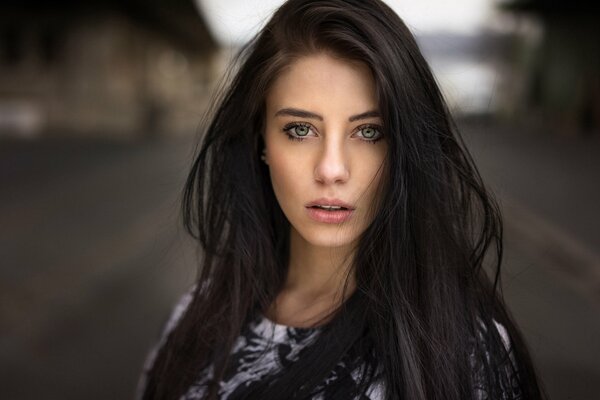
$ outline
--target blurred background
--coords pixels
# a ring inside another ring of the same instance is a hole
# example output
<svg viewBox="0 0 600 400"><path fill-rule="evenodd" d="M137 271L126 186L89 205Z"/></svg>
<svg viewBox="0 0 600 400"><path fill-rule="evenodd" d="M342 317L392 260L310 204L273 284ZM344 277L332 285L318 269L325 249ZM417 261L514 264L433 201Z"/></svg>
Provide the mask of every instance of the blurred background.
<svg viewBox="0 0 600 400"><path fill-rule="evenodd" d="M196 272L196 249L179 225L179 195L195 149L199 123L226 65L238 46L259 29L281 2L272 0L108 0L68 1L4 0L0 5L0 331L0 399L131 399L142 364L176 298L193 282ZM551 399L596 399L600 390L600 81L600 9L581 0L419 0L387 0L413 31L441 86L485 181L497 196L504 213L506 229L503 285L506 299L529 344Z"/></svg>

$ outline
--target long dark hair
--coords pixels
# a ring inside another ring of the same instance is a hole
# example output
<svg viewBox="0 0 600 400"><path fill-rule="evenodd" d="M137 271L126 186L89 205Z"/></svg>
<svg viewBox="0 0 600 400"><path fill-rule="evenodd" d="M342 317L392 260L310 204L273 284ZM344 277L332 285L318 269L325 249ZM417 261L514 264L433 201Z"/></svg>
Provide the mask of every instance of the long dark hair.
<svg viewBox="0 0 600 400"><path fill-rule="evenodd" d="M380 189L379 206L373 221L360 238L351 270L356 278L357 289L324 326L317 340L302 352L299 360L289 369L265 379L247 398L261 399L309 398L341 359L356 354L364 361L359 390L366 391L380 365L387 399L506 399L521 393L524 399L538 399L542 396L527 350L498 293L499 270L502 259L502 224L499 209L484 184L456 129L430 70L409 30L395 13L380 0L290 0L281 6L263 29L239 52L233 77L216 102L184 190L182 208L185 227L203 249L196 290L186 313L161 349L148 376L144 399L178 399L206 366L214 365L214 378L208 390L209 398L216 398L217 382L222 378L232 346L247 320L268 309L285 282L289 253L289 225L274 196L268 170L260 159L266 93L280 71L300 56L326 51L344 59L366 63L373 75L388 146L384 183ZM509 353L496 324L504 326L512 343ZM495 271L490 281L483 265L491 265Z"/></svg>

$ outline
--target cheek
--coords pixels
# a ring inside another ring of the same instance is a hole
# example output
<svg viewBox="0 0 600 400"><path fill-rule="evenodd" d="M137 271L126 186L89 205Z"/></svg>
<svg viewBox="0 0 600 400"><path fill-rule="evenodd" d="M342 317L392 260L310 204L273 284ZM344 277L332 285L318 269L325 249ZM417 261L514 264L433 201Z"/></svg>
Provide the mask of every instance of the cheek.
<svg viewBox="0 0 600 400"><path fill-rule="evenodd" d="M363 164L360 176L360 185L363 196L363 206L369 210L366 217L369 219L373 217L377 210L377 196L382 193L381 188L385 185L384 178L386 169L385 164L385 155L380 153L372 155L374 156ZM366 164L369 167L365 167Z"/></svg>
<svg viewBox="0 0 600 400"><path fill-rule="evenodd" d="M375 169L374 167L372 171L370 171L370 178L371 182L369 186L369 190L371 193L376 192L378 187L382 184L383 177L385 169L383 162L384 161L378 160L378 164L377 162Z"/></svg>
<svg viewBox="0 0 600 400"><path fill-rule="evenodd" d="M297 198L302 192L302 177L306 177L308 173L306 163L306 157L296 157L288 151L276 146L272 146L268 154L270 176L275 193L280 203ZM285 204L281 204L282 208L285 208Z"/></svg>
<svg viewBox="0 0 600 400"><path fill-rule="evenodd" d="M362 144L363 148L357 149L353 156L353 169L357 177L359 176L362 184L366 181L375 183L381 178L386 152L386 147L375 144Z"/></svg>

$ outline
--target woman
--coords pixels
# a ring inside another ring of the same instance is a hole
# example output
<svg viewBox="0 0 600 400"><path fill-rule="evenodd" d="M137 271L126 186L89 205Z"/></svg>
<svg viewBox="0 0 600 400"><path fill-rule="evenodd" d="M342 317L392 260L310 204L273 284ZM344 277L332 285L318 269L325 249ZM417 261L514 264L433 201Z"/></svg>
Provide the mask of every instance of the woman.
<svg viewBox="0 0 600 400"><path fill-rule="evenodd" d="M200 243L204 254L196 286L182 299L165 329L161 342L148 360L138 394L144 399L313 399L537 399L542 398L528 353L496 290L502 251L500 216L454 126L435 81L410 32L397 15L380 0L290 0L280 7L265 27L239 54L240 67L216 107L186 185L183 204L185 227ZM494 248L496 273L493 285L483 271L484 256Z"/></svg>

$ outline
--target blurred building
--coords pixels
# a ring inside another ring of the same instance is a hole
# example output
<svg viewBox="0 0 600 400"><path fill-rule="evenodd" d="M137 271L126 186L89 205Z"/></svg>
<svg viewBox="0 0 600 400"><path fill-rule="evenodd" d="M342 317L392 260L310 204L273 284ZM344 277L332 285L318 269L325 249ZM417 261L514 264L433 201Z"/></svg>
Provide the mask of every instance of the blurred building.
<svg viewBox="0 0 600 400"><path fill-rule="evenodd" d="M580 0L508 0L501 3L502 7L516 19L514 34L516 39L511 56L510 89L505 93L504 112L512 118L525 119L532 117L549 129L572 134L588 134L600 132L600 31L598 27L600 23L600 7L597 3Z"/></svg>
<svg viewBox="0 0 600 400"><path fill-rule="evenodd" d="M6 0L0 3L0 134L41 135L105 135L125 137L193 132L205 105L210 86L216 74L217 45L192 0L90 0L82 1Z"/></svg>
<svg viewBox="0 0 600 400"><path fill-rule="evenodd" d="M474 117L485 117L494 116L502 105L498 103L497 90L503 90L502 86L505 80L500 78L505 70L507 48L511 39L506 35L488 29L472 33L441 31L417 35L416 39L438 82L447 103L453 115L463 118Z"/></svg>

